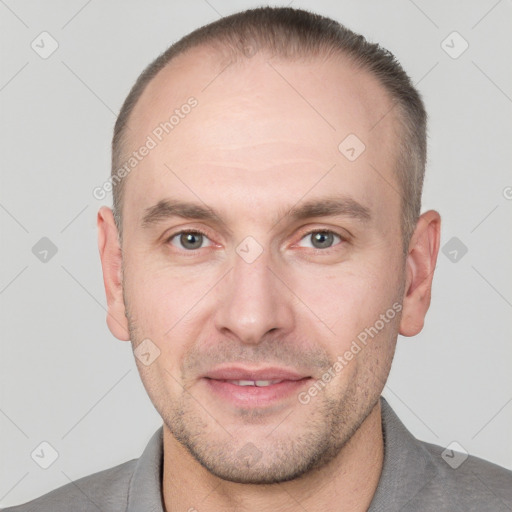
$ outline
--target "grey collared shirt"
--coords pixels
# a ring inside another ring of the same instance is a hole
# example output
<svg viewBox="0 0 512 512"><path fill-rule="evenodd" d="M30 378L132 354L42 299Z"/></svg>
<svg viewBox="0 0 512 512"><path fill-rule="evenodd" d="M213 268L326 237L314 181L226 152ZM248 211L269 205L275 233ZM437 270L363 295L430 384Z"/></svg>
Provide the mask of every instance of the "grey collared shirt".
<svg viewBox="0 0 512 512"><path fill-rule="evenodd" d="M470 456L454 469L462 459L458 459L456 464L446 462L459 456L452 451L442 457L444 448L419 441L412 436L395 414L385 399L381 397L384 444L384 463L379 483L368 512L445 512L469 511L488 512L512 511L512 472L483 460ZM163 429L161 426L153 435L140 458L129 461L115 467L79 479L25 504L3 510L7 512L163 512L162 486L163 466Z"/></svg>

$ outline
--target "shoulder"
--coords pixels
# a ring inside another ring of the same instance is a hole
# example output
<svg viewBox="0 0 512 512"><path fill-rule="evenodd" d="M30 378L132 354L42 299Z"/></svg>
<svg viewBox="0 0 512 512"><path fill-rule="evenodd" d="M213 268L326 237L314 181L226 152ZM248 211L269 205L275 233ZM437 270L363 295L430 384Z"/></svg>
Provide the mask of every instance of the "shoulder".
<svg viewBox="0 0 512 512"><path fill-rule="evenodd" d="M130 482L138 459L134 459L114 467L86 476L56 489L36 499L21 505L2 509L2 512L60 512L72 510L76 512L98 512L99 509L103 512L125 511L128 498L128 491Z"/></svg>
<svg viewBox="0 0 512 512"><path fill-rule="evenodd" d="M426 483L418 495L413 507L421 504L423 499L428 500L430 504L436 504L438 510L459 510L463 511L476 510L480 512L489 511L510 511L512 507L512 471L506 469L483 459L424 442L418 441L429 456L432 463L437 467L432 479Z"/></svg>
<svg viewBox="0 0 512 512"><path fill-rule="evenodd" d="M384 461L380 481L370 508L371 512L415 512L419 511L426 512L495 512L512 510L512 472L482 459L463 453L439 446L419 440L412 435L394 412L385 399L381 397L384 446Z"/></svg>
<svg viewBox="0 0 512 512"><path fill-rule="evenodd" d="M161 510L161 477L163 466L163 427L160 427L153 435L140 457L73 481L25 504L5 509L2 512L62 512L72 510L76 512L118 512L146 510Z"/></svg>

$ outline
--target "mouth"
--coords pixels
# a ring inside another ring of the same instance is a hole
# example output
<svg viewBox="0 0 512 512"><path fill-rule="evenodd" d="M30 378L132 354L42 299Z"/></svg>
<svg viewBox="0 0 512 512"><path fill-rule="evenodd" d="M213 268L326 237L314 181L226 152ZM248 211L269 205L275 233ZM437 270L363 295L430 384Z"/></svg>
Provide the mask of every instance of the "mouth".
<svg viewBox="0 0 512 512"><path fill-rule="evenodd" d="M277 384L285 381L283 380L229 380L225 380L222 382L226 382L234 385L241 386L248 386L265 387Z"/></svg>
<svg viewBox="0 0 512 512"><path fill-rule="evenodd" d="M212 370L202 377L209 392L217 398L227 402L236 407L248 408L253 407L262 407L274 405L298 394L301 388L305 386L312 380L311 376L302 375L290 369L274 367L270 368L250 369L239 367L225 367Z"/></svg>

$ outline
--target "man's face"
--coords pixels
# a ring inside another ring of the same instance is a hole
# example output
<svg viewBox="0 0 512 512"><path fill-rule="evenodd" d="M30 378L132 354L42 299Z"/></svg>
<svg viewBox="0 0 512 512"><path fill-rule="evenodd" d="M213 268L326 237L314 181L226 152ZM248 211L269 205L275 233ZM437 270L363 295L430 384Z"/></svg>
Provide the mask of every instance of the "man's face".
<svg viewBox="0 0 512 512"><path fill-rule="evenodd" d="M332 459L374 408L388 374L396 342L405 278L400 222L400 201L394 172L397 130L390 100L374 79L344 63L271 61L259 54L241 64L225 67L203 51L196 50L175 60L153 80L138 103L129 124L128 153L137 149L151 136L158 143L129 175L124 197L123 290L133 348L148 338L161 354L148 366L136 360L145 388L164 421L165 435L182 443L197 460L213 474L232 481L266 483L291 479ZM159 142L154 130L191 98L198 102ZM216 216L197 216L185 207L173 216L170 208L153 208L164 200L175 207L178 202L215 212ZM338 145L352 133L366 145L363 153L353 137L339 150ZM321 211L324 206L338 206L334 211Z"/></svg>

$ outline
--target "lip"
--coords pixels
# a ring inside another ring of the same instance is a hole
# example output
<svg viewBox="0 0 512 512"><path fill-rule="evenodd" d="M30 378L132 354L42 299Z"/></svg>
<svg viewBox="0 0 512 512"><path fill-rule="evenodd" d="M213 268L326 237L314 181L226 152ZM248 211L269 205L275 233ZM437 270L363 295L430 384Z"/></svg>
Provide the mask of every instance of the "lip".
<svg viewBox="0 0 512 512"><path fill-rule="evenodd" d="M225 366L223 367L218 367L208 372L202 377L217 380L276 380L297 381L310 376L307 375L302 375L290 369L282 367L266 367L257 369L253 368L245 368L241 366Z"/></svg>
<svg viewBox="0 0 512 512"><path fill-rule="evenodd" d="M209 393L235 407L244 408L266 407L279 404L292 396L296 397L300 390L311 381L311 376L302 375L290 369L281 367L270 367L253 369L236 366L214 368L206 374L201 379L205 384ZM265 381L279 380L279 382L266 386L240 386L228 381L236 381L238 380Z"/></svg>

